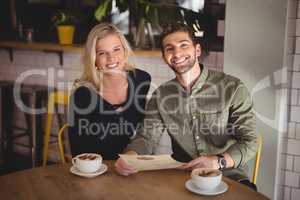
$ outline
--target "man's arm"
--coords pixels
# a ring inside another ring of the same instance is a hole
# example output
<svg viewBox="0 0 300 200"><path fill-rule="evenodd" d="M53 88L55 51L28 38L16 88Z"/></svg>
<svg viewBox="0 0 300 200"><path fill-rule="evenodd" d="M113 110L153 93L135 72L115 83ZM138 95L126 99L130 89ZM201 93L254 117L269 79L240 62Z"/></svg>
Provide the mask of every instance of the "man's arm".
<svg viewBox="0 0 300 200"><path fill-rule="evenodd" d="M198 168L204 168L219 169L220 167L220 166L218 162L218 156L214 155L212 156L201 156L196 158L189 162L182 165L183 166L178 167L178 169L185 169L192 170ZM234 165L234 161L231 156L227 153L225 153L221 155L223 155L225 160L226 160L226 168L232 168Z"/></svg>
<svg viewBox="0 0 300 200"><path fill-rule="evenodd" d="M230 104L228 126L229 128L234 130L234 134L233 136L236 141L227 151L222 154L226 162L226 168L236 168L245 165L248 161L254 157L257 150L258 144L258 138L256 132L256 123L255 116L253 112L253 104L249 93L245 86L241 83L240 83L233 96ZM192 169L202 167L208 168L219 169L218 157L215 154L210 156L203 156L199 157L180 167L182 169Z"/></svg>
<svg viewBox="0 0 300 200"><path fill-rule="evenodd" d="M158 106L157 99L157 92L154 92L146 107L146 112L144 120L139 124L137 130L136 129L136 134L132 141L128 145L124 151L125 152L129 151L133 151L139 154L152 154L156 151L155 150L158 145L162 135L164 129L164 125L162 120Z"/></svg>
<svg viewBox="0 0 300 200"><path fill-rule="evenodd" d="M229 125L233 128L234 132L233 136L236 141L236 143L229 148L226 152L230 155L234 162L234 167L237 168L244 165L255 156L258 146L258 139L256 131L256 119L255 115L253 111L253 103L250 95L247 89L242 82L240 83L233 97L229 112L230 116L229 117Z"/></svg>
<svg viewBox="0 0 300 200"><path fill-rule="evenodd" d="M156 98L156 93L153 93L151 98L146 107L146 114L144 119L137 129L136 134L134 138L124 151L125 154L153 154L160 141L164 128L162 120L160 116ZM129 175L137 172L134 167L127 164L123 159L119 158L115 164L116 170L119 174L124 175Z"/></svg>

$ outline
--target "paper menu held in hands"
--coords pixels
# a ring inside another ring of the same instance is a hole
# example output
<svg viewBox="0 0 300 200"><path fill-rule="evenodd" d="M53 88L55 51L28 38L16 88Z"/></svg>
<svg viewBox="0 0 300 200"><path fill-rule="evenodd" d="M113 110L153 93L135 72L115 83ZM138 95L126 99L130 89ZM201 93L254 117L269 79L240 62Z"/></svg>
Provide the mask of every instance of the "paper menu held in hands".
<svg viewBox="0 0 300 200"><path fill-rule="evenodd" d="M119 154L120 157L126 162L130 165L134 167L136 170L141 171L150 170L169 169L178 167L184 164L175 160L170 156L172 155L135 155Z"/></svg>

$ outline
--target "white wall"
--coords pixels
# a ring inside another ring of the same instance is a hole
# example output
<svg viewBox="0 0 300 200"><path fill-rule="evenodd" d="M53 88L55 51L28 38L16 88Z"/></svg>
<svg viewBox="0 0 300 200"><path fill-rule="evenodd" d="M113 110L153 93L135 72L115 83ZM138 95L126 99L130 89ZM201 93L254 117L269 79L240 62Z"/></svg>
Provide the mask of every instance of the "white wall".
<svg viewBox="0 0 300 200"><path fill-rule="evenodd" d="M287 0L227 0L226 2L224 64L224 70L225 72L239 77L253 94L255 109L258 115L257 127L257 131L262 134L264 140L260 170L257 184L259 191L273 199L277 199L277 186L276 182L279 177L278 165L280 152L280 128L284 131L284 126L286 122L285 116L286 96L286 91L282 90L284 80L281 72L283 68L285 44L285 37L287 10Z"/></svg>
<svg viewBox="0 0 300 200"><path fill-rule="evenodd" d="M289 72L291 76L289 88L290 94L290 99L288 103L288 109L290 113L288 128L287 134L283 136L283 140L284 148L282 148L282 159L283 163L282 168L282 173L285 177L281 184L284 190L283 195L283 200L296 200L300 199L300 54L300 10L299 8L300 4L300 0L288 0L288 18L287 22L288 26L287 31L287 42L290 47L287 51L288 51L286 58L286 63L291 63L291 67L289 68Z"/></svg>

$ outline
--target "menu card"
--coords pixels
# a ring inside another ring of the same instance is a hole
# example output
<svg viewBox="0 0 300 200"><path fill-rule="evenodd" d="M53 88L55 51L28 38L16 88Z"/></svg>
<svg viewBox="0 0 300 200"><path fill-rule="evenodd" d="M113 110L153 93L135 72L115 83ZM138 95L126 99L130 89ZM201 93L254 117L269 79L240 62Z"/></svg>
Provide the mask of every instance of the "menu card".
<svg viewBox="0 0 300 200"><path fill-rule="evenodd" d="M120 157L126 162L130 165L134 167L136 170L141 171L150 170L169 169L178 167L184 164L175 160L170 156L172 155L135 155L119 154Z"/></svg>

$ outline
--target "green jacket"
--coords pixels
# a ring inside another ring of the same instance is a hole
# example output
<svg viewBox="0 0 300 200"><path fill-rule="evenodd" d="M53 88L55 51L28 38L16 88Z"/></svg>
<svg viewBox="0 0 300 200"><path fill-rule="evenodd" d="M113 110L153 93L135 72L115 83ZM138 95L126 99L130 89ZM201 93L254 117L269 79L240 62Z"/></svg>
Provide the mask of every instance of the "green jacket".
<svg viewBox="0 0 300 200"><path fill-rule="evenodd" d="M243 83L238 79L222 72L211 71L202 66L202 70L200 75L190 92L185 91L176 79L177 78L165 83L155 90L146 107L146 115L143 124L139 127L133 140L128 146L126 150L133 150L140 154L153 154L158 144L163 133L167 132L171 138L174 156L177 160L184 161L188 161L199 156L214 155L226 152L230 154L233 159L235 164L233 169L226 169L223 174L235 180L247 178L246 171L246 163L255 156L258 145L258 138L256 132L255 116L252 109L253 105L250 95Z"/></svg>

